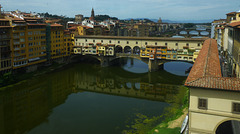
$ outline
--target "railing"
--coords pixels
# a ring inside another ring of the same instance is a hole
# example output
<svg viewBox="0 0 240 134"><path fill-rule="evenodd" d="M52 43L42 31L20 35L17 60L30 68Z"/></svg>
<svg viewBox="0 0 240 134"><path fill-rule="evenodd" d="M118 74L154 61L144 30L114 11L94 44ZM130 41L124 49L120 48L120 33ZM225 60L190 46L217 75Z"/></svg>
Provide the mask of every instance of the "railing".
<svg viewBox="0 0 240 134"><path fill-rule="evenodd" d="M17 61L27 59L25 58L21 58L17 59L14 59L14 61Z"/></svg>
<svg viewBox="0 0 240 134"><path fill-rule="evenodd" d="M26 26L26 24L18 24L12 23L12 26Z"/></svg>
<svg viewBox="0 0 240 134"><path fill-rule="evenodd" d="M7 35L0 35L0 39L10 39L11 37Z"/></svg>
<svg viewBox="0 0 240 134"><path fill-rule="evenodd" d="M16 48L18 47L14 48L14 50L20 50L20 48Z"/></svg>
<svg viewBox="0 0 240 134"><path fill-rule="evenodd" d="M20 44L20 42L14 42L14 44Z"/></svg>
<svg viewBox="0 0 240 134"><path fill-rule="evenodd" d="M14 39L19 38L19 36L13 36Z"/></svg>

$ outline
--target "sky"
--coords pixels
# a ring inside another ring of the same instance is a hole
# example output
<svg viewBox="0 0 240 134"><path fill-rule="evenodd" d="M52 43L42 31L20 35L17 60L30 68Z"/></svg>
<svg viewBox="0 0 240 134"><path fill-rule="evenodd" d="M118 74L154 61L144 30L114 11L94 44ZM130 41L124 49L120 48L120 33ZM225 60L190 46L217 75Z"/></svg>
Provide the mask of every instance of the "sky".
<svg viewBox="0 0 240 134"><path fill-rule="evenodd" d="M69 17L73 17L77 14L81 14L88 18L91 14L91 10L93 7L95 11L95 15L102 14L102 15L106 14L120 19L135 18L142 18L157 19L161 17L162 19L175 21L182 20L204 20L226 18L226 13L240 10L240 0L1 0L0 3L2 6L4 11L12 11L17 10L28 12L47 13L52 14L63 15Z"/></svg>

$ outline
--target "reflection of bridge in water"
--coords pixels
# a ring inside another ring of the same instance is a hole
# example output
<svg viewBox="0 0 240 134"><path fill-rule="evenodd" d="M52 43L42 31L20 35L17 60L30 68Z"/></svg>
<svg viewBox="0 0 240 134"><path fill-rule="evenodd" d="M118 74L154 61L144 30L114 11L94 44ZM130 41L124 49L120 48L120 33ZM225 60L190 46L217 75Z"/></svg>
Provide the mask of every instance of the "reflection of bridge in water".
<svg viewBox="0 0 240 134"><path fill-rule="evenodd" d="M137 98L167 102L171 102L176 94L178 94L179 89L179 85L166 84L158 83L153 82L153 84L147 82L143 82L146 77L148 77L148 74L144 77L130 78L114 77L110 78L102 78L101 75L93 76L88 75L88 76L84 73L81 74L78 73L74 74L74 89L77 90L95 92L114 95L130 97Z"/></svg>

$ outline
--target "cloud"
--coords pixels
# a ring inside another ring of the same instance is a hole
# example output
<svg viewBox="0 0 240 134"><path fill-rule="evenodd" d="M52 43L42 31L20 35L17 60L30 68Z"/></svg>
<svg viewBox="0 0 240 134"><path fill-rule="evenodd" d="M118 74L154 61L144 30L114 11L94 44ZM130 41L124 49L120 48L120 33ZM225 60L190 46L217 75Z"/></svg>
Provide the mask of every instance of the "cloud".
<svg viewBox="0 0 240 134"><path fill-rule="evenodd" d="M225 18L225 14L228 12L235 11L240 9L239 5L239 0L229 0L231 1L223 0L203 0L199 1L193 0L87 0L89 1L81 0L73 0L69 1L63 0L10 0L2 0L1 4L2 4L4 10L14 10L18 9L22 11L43 12L48 12L52 14L65 15L72 17L76 14L82 14L85 16L90 16L92 6L95 10L95 14L106 14L117 17L122 19L127 18L157 18L161 17L165 19L176 19L174 20L190 19L195 20L201 18L211 19L222 17L220 18Z"/></svg>

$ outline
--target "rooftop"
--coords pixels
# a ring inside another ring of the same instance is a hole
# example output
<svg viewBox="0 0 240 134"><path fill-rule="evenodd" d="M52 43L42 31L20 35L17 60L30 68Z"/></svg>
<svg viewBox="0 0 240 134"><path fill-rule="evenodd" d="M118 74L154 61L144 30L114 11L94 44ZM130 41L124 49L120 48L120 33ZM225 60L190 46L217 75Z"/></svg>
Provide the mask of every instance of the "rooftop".
<svg viewBox="0 0 240 134"><path fill-rule="evenodd" d="M236 78L234 78L222 77L220 63L218 52L217 43L217 41L213 39L206 39L204 43L202 48L193 66L185 83L185 86L194 87L204 88L213 89L232 90L233 91L240 91L240 79Z"/></svg>
<svg viewBox="0 0 240 134"><path fill-rule="evenodd" d="M233 27L238 26L240 26L240 21L236 21L238 22L233 22L229 24L229 25Z"/></svg>
<svg viewBox="0 0 240 134"><path fill-rule="evenodd" d="M192 41L202 41L202 42L207 39L206 37L200 38L178 38L162 37L133 37L117 36L104 36L88 35L79 35L74 38L88 38L103 39L114 39L129 40L152 40L159 41L157 40L162 41L189 41L187 42Z"/></svg>
<svg viewBox="0 0 240 134"><path fill-rule="evenodd" d="M64 26L56 23L55 24L51 24L50 26L55 27L60 27Z"/></svg>

